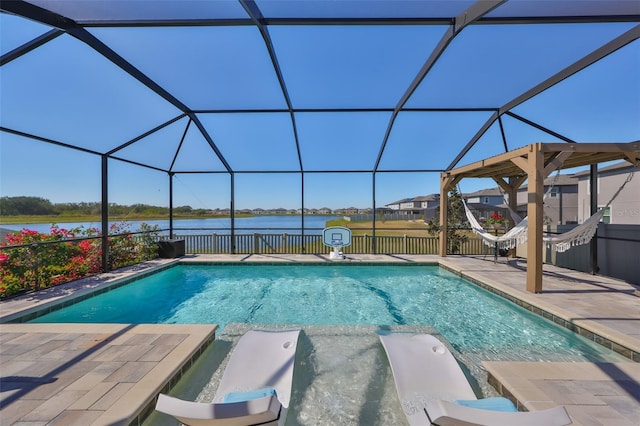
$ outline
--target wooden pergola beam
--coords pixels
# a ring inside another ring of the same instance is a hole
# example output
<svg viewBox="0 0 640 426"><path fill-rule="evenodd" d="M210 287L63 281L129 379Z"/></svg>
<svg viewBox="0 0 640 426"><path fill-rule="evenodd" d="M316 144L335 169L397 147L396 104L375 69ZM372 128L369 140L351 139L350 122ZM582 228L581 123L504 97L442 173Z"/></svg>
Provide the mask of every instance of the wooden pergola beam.
<svg viewBox="0 0 640 426"><path fill-rule="evenodd" d="M640 140L628 143L576 143L572 144L562 143L541 143L541 148L546 158L550 159L562 152L567 152L567 157L564 161L564 168L573 168L597 163L637 157L640 150ZM453 176L462 175L462 177L519 177L525 174L527 158L529 154L528 145L521 148L478 161L447 171Z"/></svg>
<svg viewBox="0 0 640 426"><path fill-rule="evenodd" d="M637 167L640 162L640 154L637 150L636 152L625 152L624 154L626 158L625 159L633 165Z"/></svg>
<svg viewBox="0 0 640 426"><path fill-rule="evenodd" d="M544 178L548 177L553 171L561 169L564 162L566 160L572 155L572 151L562 151L556 155L545 165L544 170Z"/></svg>

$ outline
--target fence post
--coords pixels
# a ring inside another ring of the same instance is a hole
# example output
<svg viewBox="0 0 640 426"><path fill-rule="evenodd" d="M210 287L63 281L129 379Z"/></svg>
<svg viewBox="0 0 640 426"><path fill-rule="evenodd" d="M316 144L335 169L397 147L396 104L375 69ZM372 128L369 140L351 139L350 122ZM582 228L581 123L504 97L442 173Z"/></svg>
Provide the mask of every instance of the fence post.
<svg viewBox="0 0 640 426"><path fill-rule="evenodd" d="M407 239L407 235L405 234L404 233L403 237L404 254L408 254L408 247L407 243L408 243Z"/></svg>
<svg viewBox="0 0 640 426"><path fill-rule="evenodd" d="M259 238L258 233L254 233L254 248L253 253L255 254L259 253L258 248L259 250Z"/></svg>
<svg viewBox="0 0 640 426"><path fill-rule="evenodd" d="M27 250L30 256L33 260L34 278L34 286L35 290L40 289L39 268L40 270L39 259L39 255L37 252L38 248L38 244L32 244Z"/></svg>
<svg viewBox="0 0 640 426"><path fill-rule="evenodd" d="M281 252L282 253L286 253L288 252L287 249L286 241L287 235L288 234L284 233L282 235Z"/></svg>

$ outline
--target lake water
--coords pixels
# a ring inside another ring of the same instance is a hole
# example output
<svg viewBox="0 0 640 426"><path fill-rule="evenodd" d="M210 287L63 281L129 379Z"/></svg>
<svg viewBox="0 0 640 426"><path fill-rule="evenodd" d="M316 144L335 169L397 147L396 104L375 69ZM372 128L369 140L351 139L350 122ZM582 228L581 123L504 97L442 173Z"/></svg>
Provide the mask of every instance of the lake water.
<svg viewBox="0 0 640 426"><path fill-rule="evenodd" d="M302 217L297 215L269 216L259 216L235 218L235 234L270 233L281 233L297 231L302 227ZM183 235L188 234L202 234L203 230L228 233L231 227L231 218L203 218L201 219L175 219L173 223L175 232ZM325 227L328 220L339 218L341 216L324 216L304 216L305 234L309 235L316 234L320 235ZM52 225L47 223L33 224L12 224L0 225L1 228L20 231L25 228L43 233L48 233ZM157 225L162 229L169 229L169 220L127 220L126 223L130 224L130 230L136 232L142 222L152 226ZM69 229L78 227L89 228L101 228L101 222L75 222L71 223L60 223L58 227Z"/></svg>

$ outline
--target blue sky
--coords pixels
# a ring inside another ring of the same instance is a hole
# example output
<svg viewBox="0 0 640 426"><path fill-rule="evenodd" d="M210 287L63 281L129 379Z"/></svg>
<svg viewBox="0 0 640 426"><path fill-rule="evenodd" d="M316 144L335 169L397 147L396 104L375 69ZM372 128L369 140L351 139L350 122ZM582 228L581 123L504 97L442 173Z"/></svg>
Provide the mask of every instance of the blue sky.
<svg viewBox="0 0 640 426"><path fill-rule="evenodd" d="M65 34L0 68L0 121L4 127L100 152L107 152L180 115L180 111L79 41ZM442 26L281 26L268 27L275 51L294 108L394 108L446 29ZM633 27L630 23L608 24L505 25L468 27L455 39L405 106L409 108L492 108L500 106ZM90 32L193 110L286 109L286 103L259 32L252 26L228 27L94 29ZM512 112L579 142L627 142L640 139L640 42L636 41L515 108ZM294 115L304 171L304 206L310 208L371 207L373 197L372 172L392 113L382 112L299 112ZM287 112L221 113L197 113L221 153L234 170L235 208L298 208L303 200L300 168L290 116ZM439 170L447 167L489 116L490 112L427 112L402 111L396 119L375 177L377 207L399 199L439 192ZM39 196L55 202L100 201L101 157L0 132L0 196ZM167 170L174 161L174 186L174 206L189 205L195 208L227 208L231 199L230 176L195 126L183 117L114 155ZM168 174L110 159L109 201L114 203L168 205ZM50 29L46 26L2 13L0 21L2 55ZM556 138L510 117L502 118L509 150L535 142L557 142ZM499 128L494 124L458 165L462 165L505 151ZM460 187L465 192L496 186L491 180L464 180ZM383 170L435 170L431 172L388 173ZM282 173L252 173L263 170Z"/></svg>

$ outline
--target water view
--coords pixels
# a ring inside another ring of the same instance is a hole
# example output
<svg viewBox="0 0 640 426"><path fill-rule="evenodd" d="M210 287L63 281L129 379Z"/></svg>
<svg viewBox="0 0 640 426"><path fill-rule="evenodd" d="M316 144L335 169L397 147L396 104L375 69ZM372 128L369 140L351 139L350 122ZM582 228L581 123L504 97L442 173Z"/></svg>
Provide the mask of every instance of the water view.
<svg viewBox="0 0 640 426"><path fill-rule="evenodd" d="M256 232L283 233L297 231L302 227L302 217L297 215L277 215L273 216L258 216L235 218L235 233L240 234L250 234ZM231 218L221 218L183 219L175 219L173 223L175 232L183 235L187 234L191 235L202 234L204 230L211 232L217 231L227 233L231 227ZM326 227L326 222L341 216L304 216L305 234L321 234L322 229ZM49 233L52 224L44 223L32 224L24 223L22 224L12 224L0 225L2 228L19 231L25 228L43 233ZM125 220L130 226L130 231L136 231L142 222L152 226L157 225L162 229L169 229L169 220ZM89 228L101 228L101 222L73 222L57 224L62 228L70 229L78 227Z"/></svg>

